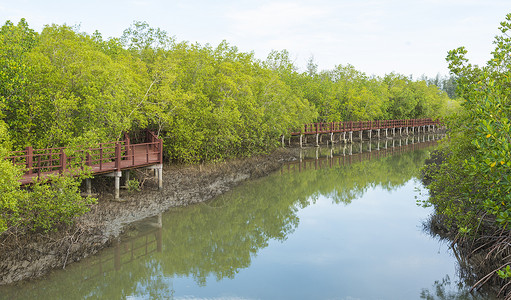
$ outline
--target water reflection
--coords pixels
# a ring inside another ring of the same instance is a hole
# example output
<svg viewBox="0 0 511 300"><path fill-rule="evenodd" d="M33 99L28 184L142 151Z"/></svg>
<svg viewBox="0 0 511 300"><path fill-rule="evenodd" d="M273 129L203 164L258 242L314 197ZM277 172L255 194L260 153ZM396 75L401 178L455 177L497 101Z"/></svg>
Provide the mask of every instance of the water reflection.
<svg viewBox="0 0 511 300"><path fill-rule="evenodd" d="M332 224L335 219L344 219L356 229L363 228L362 222L378 222L371 227L380 226L385 220L373 215L368 219L348 221L354 216L361 216L361 212L381 211L383 202L371 202L370 207L361 200L366 193L380 195L405 187L407 196L413 189L412 179L434 145L433 137L427 144L428 137L421 136L403 140L390 140L305 150L297 162L284 166L281 171L267 178L248 183L210 202L183 208L176 208L164 214L133 225L121 240L98 255L67 267L65 271L55 271L44 279L0 289L0 295L9 299L80 299L87 298L118 299L134 298L149 299L196 296L203 292L207 296L246 298L304 299L325 298L325 295L307 295L308 286L321 286L326 283L313 280L332 271L324 267L342 258L339 268L350 270L361 268L362 265L350 266L354 261L383 253L373 249L379 245L369 244L348 250L347 245L358 245L362 236L369 241L378 239L360 231L346 232L345 224L319 230L325 240L340 236L336 241L337 248L323 250L323 254L308 249L319 233L308 234L301 242L302 235L293 234L300 227L307 228L307 222ZM352 277L361 276L361 282L372 280L386 282L385 274L390 274L392 269L408 268L392 262L387 265L382 259L381 264L374 264L371 270L355 274L349 271ZM302 264L313 261L311 269L296 269L296 273L309 273L309 281L301 282L288 271L297 267L278 269L287 260L295 256ZM296 247L284 250L285 255L264 255L260 252L276 253L279 247L290 247L297 243ZM427 289L423 289L420 295L423 299L440 299ZM357 199L359 206L352 204L355 211L348 212L343 205L329 206L332 204L348 204ZM401 239L397 224L390 222L396 233L395 244L399 244ZM349 291L348 277L337 283ZM258 287L256 283L265 278L272 279ZM395 299L387 291L381 299ZM380 269L379 278L373 278L370 274ZM318 264L323 266L319 273L313 273ZM418 222L415 216L410 216L411 224ZM317 216L311 217L315 210L305 210L313 207L317 210ZM304 251L312 251L306 255L299 255ZM254 264L257 254L262 257ZM340 255L335 249L344 249ZM200 287L209 287L205 293ZM283 291L278 290L276 285L282 286ZM402 214L398 207L392 209Z"/></svg>

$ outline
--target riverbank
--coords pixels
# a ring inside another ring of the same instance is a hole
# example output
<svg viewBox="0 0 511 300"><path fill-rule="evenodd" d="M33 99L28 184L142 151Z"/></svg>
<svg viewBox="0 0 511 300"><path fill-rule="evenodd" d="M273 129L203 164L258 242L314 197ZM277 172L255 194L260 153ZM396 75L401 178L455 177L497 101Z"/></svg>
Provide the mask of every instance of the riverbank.
<svg viewBox="0 0 511 300"><path fill-rule="evenodd" d="M62 268L71 263L96 253L101 249L107 247L122 233L124 228L129 224L165 211L172 207L189 205L209 200L225 192L247 180L262 177L276 170L284 163L297 159L299 149L279 149L268 155L205 165L185 165L181 166L165 165L163 172L163 188L158 191L156 182L152 179L145 182L144 187L141 192L133 192L123 191L121 195L121 201L111 201L112 195L100 191L98 204L94 205L88 213L78 218L75 225L56 232L45 234L35 234L19 237L9 236L3 237L0 241L0 285L10 284L23 280L36 278L41 276L53 269Z"/></svg>
<svg viewBox="0 0 511 300"><path fill-rule="evenodd" d="M511 257L511 231L505 227L498 227L494 216L480 211L478 216L477 225L474 232L462 232L458 227L457 219L440 209L437 205L434 205L434 213L425 224L425 229L432 235L450 244L451 249L458 262L459 267L458 271L460 279L473 291L477 291L483 294L488 293L507 299L511 299L510 279L501 279L497 272L509 264L509 257ZM431 176L446 159L443 152L435 151L425 163L422 180L423 184L428 188L436 179ZM462 195L449 193L449 197L465 200ZM443 191L429 189L432 196Z"/></svg>

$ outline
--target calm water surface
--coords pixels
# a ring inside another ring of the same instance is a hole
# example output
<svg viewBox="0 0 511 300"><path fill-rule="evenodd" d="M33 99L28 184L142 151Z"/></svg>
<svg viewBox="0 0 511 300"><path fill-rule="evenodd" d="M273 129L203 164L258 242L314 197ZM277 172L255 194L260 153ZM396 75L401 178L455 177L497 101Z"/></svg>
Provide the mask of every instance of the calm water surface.
<svg viewBox="0 0 511 300"><path fill-rule="evenodd" d="M286 166L271 176L247 183L207 203L176 209L136 224L118 243L97 255L52 273L40 280L0 289L0 298L15 299L309 299L483 299L469 294L456 277L457 263L446 245L424 233L422 224L430 214L430 210L417 206L416 201L428 197L417 177L418 170L435 145L419 140L400 141L402 148L395 141L309 150L303 152L301 160Z"/></svg>

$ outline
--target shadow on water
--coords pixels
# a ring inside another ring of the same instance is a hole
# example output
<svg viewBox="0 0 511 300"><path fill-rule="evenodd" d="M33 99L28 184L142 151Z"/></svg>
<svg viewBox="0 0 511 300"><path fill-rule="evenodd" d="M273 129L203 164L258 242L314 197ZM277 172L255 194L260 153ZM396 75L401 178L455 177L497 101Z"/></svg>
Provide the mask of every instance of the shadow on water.
<svg viewBox="0 0 511 300"><path fill-rule="evenodd" d="M233 279L240 271L249 267L257 253L268 246L270 240L286 241L299 225L298 211L316 203L321 196L326 196L337 204L348 204L360 197L370 188L377 186L389 191L399 188L418 175L418 170L436 144L437 136L422 136L404 140L386 140L347 145L337 145L327 148L313 148L304 150L299 160L283 166L281 170L267 178L248 183L226 194L206 203L175 209L129 226L124 235L111 247L94 256L68 266L66 270L55 270L43 279L0 288L0 298L13 299L79 299L88 298L111 299L142 298L173 298L174 290L171 278L191 277L200 286L206 286L212 276L218 281L227 278ZM447 277L432 284L431 289L423 289L419 297L423 299L482 299L468 294L465 287Z"/></svg>

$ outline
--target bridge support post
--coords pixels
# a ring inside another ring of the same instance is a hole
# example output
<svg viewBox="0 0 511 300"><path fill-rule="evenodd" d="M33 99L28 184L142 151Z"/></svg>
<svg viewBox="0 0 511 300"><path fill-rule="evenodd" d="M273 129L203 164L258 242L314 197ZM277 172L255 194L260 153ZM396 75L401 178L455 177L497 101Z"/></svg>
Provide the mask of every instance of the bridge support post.
<svg viewBox="0 0 511 300"><path fill-rule="evenodd" d="M372 135L372 130L368 130L368 136L370 141L371 141Z"/></svg>
<svg viewBox="0 0 511 300"><path fill-rule="evenodd" d="M162 172L163 166L162 164L159 164L155 165L147 167L149 169L153 169L157 178L158 184L158 188L160 191L163 187L163 181Z"/></svg>
<svg viewBox="0 0 511 300"><path fill-rule="evenodd" d="M120 171L114 171L116 172L109 173L104 176L113 177L114 177L115 188L114 193L114 199L117 200L119 199L120 181L121 176L122 178L122 172Z"/></svg>
<svg viewBox="0 0 511 300"><path fill-rule="evenodd" d="M91 180L90 178L86 178L85 180L86 184L86 192L88 196L91 196L92 194Z"/></svg>
<svg viewBox="0 0 511 300"><path fill-rule="evenodd" d="M360 130L359 132L359 136L361 143L363 140L363 130Z"/></svg>
<svg viewBox="0 0 511 300"><path fill-rule="evenodd" d="M399 130L399 136L402 136L402 127L400 127Z"/></svg>
<svg viewBox="0 0 511 300"><path fill-rule="evenodd" d="M319 134L316 134L316 145L314 146L319 147Z"/></svg>
<svg viewBox="0 0 511 300"><path fill-rule="evenodd" d="M380 129L375 130L377 131L377 139L380 140Z"/></svg>
<svg viewBox="0 0 511 300"><path fill-rule="evenodd" d="M353 143L353 133L351 130L349 133L349 142L352 143Z"/></svg>
<svg viewBox="0 0 511 300"><path fill-rule="evenodd" d="M124 181L126 188L128 185L128 183L130 179L130 170L126 170L125 172L124 170Z"/></svg>
<svg viewBox="0 0 511 300"><path fill-rule="evenodd" d="M334 133L330 133L331 140L332 146L334 143Z"/></svg>
<svg viewBox="0 0 511 300"><path fill-rule="evenodd" d="M302 144L303 139L303 135L301 133L300 135L300 139L299 144L300 142L300 148L303 148L303 142Z"/></svg>
<svg viewBox="0 0 511 300"><path fill-rule="evenodd" d="M343 132L343 143L347 144L346 143L347 141L346 140L346 132Z"/></svg>

